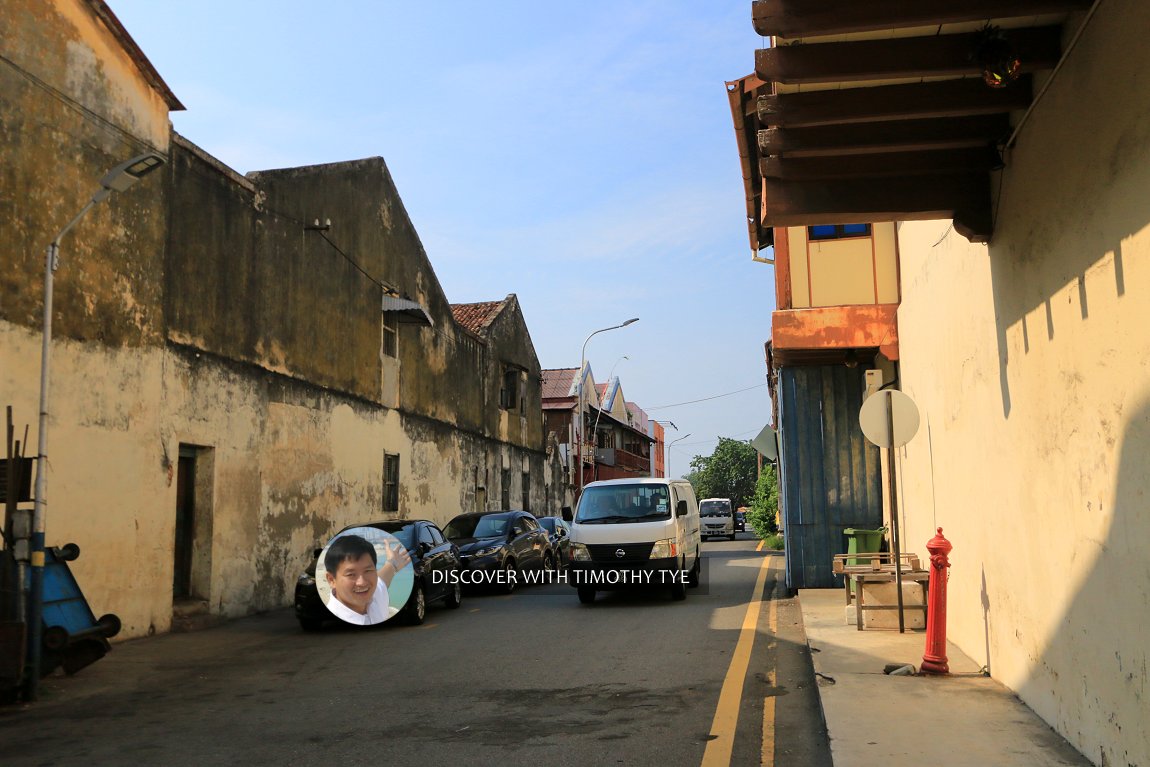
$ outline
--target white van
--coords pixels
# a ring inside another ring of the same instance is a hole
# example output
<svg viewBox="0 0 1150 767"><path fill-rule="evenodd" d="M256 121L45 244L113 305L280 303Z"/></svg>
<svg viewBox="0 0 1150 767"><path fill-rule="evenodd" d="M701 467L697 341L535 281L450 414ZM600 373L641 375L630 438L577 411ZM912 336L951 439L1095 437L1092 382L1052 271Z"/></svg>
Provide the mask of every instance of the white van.
<svg viewBox="0 0 1150 767"><path fill-rule="evenodd" d="M666 586L675 600L685 599L687 587L698 586L700 578L700 512L692 487L688 481L657 478L632 478L592 482L583 489L571 523L568 583L577 588L580 601L585 604L593 603L597 591L618 589L633 586Z"/></svg>
<svg viewBox="0 0 1150 767"><path fill-rule="evenodd" d="M734 516L730 499L724 498L709 498L701 501L699 505L702 525L701 536L704 540L713 536L728 537L732 540L736 539L735 531Z"/></svg>

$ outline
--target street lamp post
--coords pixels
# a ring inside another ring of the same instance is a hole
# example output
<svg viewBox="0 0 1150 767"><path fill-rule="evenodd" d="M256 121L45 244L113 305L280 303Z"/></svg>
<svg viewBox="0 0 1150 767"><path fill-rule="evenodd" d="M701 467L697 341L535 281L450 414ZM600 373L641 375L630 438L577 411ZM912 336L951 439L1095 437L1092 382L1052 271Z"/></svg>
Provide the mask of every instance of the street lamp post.
<svg viewBox="0 0 1150 767"><path fill-rule="evenodd" d="M578 449L577 453L578 473L578 488L580 492L583 487L583 450L584 428L583 420L584 398L584 387L586 360L585 355L587 344L592 337L600 333L625 327L638 321L638 317L628 320L618 325L608 327L597 330L588 335L583 344L581 352L581 361L579 371L577 416L577 427Z"/></svg>
<svg viewBox="0 0 1150 767"><path fill-rule="evenodd" d="M48 408L54 274L59 265L59 248L61 240L94 206L108 197L112 193L126 190L144 176L164 164L165 158L153 152L148 152L121 163L108 171L100 181L100 186L87 203L52 240L47 249L45 264L38 434L37 466L32 530L30 543L29 648L29 675L26 689L29 700L36 700L41 661L43 584L45 533Z"/></svg>
<svg viewBox="0 0 1150 767"><path fill-rule="evenodd" d="M666 465L665 469L669 478L670 472L670 455L671 447L676 443L691 436L691 434L689 433L678 438L667 445L666 452Z"/></svg>

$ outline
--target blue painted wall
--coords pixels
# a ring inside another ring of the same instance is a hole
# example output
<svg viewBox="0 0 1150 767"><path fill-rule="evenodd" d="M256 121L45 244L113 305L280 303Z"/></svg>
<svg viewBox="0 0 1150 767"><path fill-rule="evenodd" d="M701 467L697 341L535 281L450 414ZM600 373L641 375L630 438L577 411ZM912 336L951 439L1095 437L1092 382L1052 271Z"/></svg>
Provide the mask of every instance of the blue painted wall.
<svg viewBox="0 0 1150 767"><path fill-rule="evenodd" d="M847 541L842 531L849 527L872 529L883 526L879 449L865 439L857 420L862 403L864 388L864 369L840 365L783 367L779 370L780 490L786 552L787 583L790 588L816 588L841 586L841 580L832 573L832 555L847 552Z"/></svg>

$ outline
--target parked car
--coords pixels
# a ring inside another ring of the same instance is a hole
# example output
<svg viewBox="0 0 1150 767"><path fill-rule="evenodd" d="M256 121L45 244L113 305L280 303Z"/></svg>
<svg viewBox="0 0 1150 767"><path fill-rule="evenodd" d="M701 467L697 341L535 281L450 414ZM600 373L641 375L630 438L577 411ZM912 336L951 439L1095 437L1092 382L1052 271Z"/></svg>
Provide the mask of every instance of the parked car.
<svg viewBox="0 0 1150 767"><path fill-rule="evenodd" d="M428 605L441 600L448 608L459 608L462 599L461 574L463 566L458 549L433 522L426 520L395 520L352 525L343 530L359 527L372 527L394 535L407 549L415 569L411 594L398 615L414 626L423 623ZM302 628L306 630L318 630L327 620L338 620L328 609L321 598L315 581L316 565L322 549L317 547L313 553L312 563L297 581L295 593L295 612Z"/></svg>
<svg viewBox="0 0 1150 767"><path fill-rule="evenodd" d="M733 511L730 499L724 498L708 498L699 502L699 509L701 517L701 537L705 540L710 537L727 537L731 540L735 540L735 531Z"/></svg>
<svg viewBox="0 0 1150 767"><path fill-rule="evenodd" d="M506 593L512 593L520 581L519 572L531 569L554 570L557 564L548 532L540 527L538 520L528 512L514 510L465 513L454 517L444 529L448 539L458 547L464 568L469 571L465 582L469 585L491 585Z"/></svg>
<svg viewBox="0 0 1150 767"><path fill-rule="evenodd" d="M549 516L537 518L540 526L548 532L554 553L557 566L563 567L570 563L570 526L562 518Z"/></svg>

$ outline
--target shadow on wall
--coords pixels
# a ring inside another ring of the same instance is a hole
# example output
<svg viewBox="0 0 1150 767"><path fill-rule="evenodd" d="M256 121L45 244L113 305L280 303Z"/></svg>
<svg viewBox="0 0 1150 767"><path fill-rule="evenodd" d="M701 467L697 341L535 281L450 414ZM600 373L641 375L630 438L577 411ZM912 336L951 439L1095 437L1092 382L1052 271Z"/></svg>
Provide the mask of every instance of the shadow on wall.
<svg viewBox="0 0 1150 767"><path fill-rule="evenodd" d="M1053 712L1052 724L1097 765L1150 765L1150 676L1147 669L1150 662L1150 515L1150 482L1147 478L1146 456L1150 454L1150 400L1132 413L1122 440L1111 524L1105 541L1076 541L1079 551L1095 549L1096 565L1075 596L1039 659L1031 678L1017 692L1034 710ZM1110 510L1086 508L1079 513L1105 513Z"/></svg>
<svg viewBox="0 0 1150 767"><path fill-rule="evenodd" d="M1008 371L1011 352L1024 355L1041 345L1043 332L1049 342L1067 329L1058 324L1083 323L1113 302L1128 298L1125 265L1142 257L1143 252L1123 246L1131 237L1143 231L1150 220L1144 194L1150 173L1150 92L1144 81L1150 69L1150 51L1144 43L1144 31L1150 21L1150 5L1141 0L1115 0L1101 5L1021 137L1013 158L993 184L1000 190L996 202L996 230L990 249L1003 414L1008 419L1012 410ZM1011 346L1010 330L1017 327L1022 343Z"/></svg>
<svg viewBox="0 0 1150 767"><path fill-rule="evenodd" d="M1052 299L1072 283L1076 286L1070 294L1077 300L1080 319L1085 322L1089 317L1089 299L1086 275L1098 265L1112 273L1114 294L1119 299L1126 295L1122 237L1112 241L1082 242L1080 247L1052 246L1044 252L1037 252L1032 241L1022 248L991 246L990 255L1003 417L1009 418L1012 406L1008 372L1010 361L1009 330L1017 324L1022 334L1022 354L1029 354L1032 346L1031 330L1026 316L1041 304L1044 310L1046 339L1053 342L1057 331ZM1122 231L1132 235L1147 225L1145 212L1121 223ZM1111 289L1100 278L1091 280L1091 290ZM1057 252L1062 257L1057 263L1043 262L1044 257L1052 256Z"/></svg>

